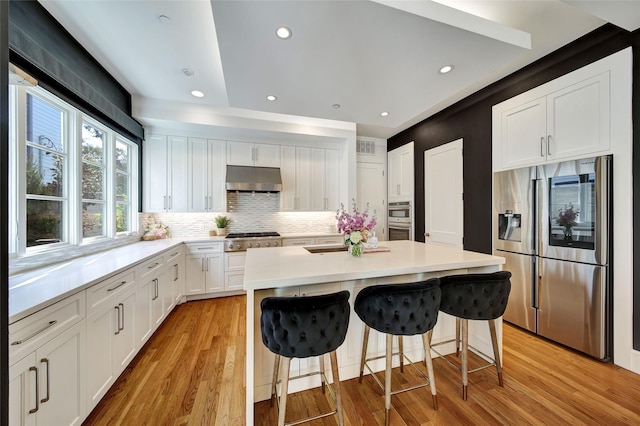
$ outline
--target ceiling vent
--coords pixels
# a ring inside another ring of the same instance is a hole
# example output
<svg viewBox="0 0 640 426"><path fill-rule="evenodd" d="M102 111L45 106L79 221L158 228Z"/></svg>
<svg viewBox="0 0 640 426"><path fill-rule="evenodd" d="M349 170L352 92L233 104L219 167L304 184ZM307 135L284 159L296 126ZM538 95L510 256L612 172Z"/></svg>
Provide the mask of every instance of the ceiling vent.
<svg viewBox="0 0 640 426"><path fill-rule="evenodd" d="M375 155L375 151L376 147L375 140L361 139L356 139L356 150L357 154L370 155Z"/></svg>

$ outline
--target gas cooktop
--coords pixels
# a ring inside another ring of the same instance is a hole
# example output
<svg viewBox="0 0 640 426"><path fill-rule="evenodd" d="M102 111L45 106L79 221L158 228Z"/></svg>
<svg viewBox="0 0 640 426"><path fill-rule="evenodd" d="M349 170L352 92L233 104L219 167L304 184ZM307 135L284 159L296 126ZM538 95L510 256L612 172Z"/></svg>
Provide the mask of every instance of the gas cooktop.
<svg viewBox="0 0 640 426"><path fill-rule="evenodd" d="M275 237L279 237L280 235L279 233L275 232L249 232L247 233L231 233L226 236L226 238L232 238L230 239L239 238L256 238Z"/></svg>

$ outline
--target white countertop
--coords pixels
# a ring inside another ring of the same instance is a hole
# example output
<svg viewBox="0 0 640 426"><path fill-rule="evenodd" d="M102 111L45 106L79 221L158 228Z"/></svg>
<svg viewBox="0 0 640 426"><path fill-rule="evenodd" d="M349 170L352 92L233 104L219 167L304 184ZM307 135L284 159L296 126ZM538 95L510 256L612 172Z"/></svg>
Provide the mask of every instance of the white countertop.
<svg viewBox="0 0 640 426"><path fill-rule="evenodd" d="M9 277L9 320L10 324L35 312L101 281L119 273L144 260L164 251L183 243L185 239L174 239L173 238L150 241L143 241L104 251L63 262L17 274ZM200 238L196 241L206 241L206 239Z"/></svg>
<svg viewBox="0 0 640 426"><path fill-rule="evenodd" d="M267 250L249 249L246 258L244 284L246 290L254 290L369 278L458 269L505 264L505 258L443 246L407 241L382 241L379 246L389 247L390 252L365 253L360 257L353 257L346 251L332 253L314 254L310 253L302 247L284 247Z"/></svg>

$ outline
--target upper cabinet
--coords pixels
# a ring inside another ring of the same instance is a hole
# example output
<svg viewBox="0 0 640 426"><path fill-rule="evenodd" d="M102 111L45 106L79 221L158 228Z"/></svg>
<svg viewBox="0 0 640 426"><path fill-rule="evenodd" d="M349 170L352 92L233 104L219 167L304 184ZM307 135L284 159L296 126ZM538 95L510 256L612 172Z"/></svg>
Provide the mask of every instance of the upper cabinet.
<svg viewBox="0 0 640 426"><path fill-rule="evenodd" d="M628 124L630 72L631 49L627 48L493 106L492 113L492 142L493 172L610 154L619 152L619 141L626 139L632 130Z"/></svg>
<svg viewBox="0 0 640 426"><path fill-rule="evenodd" d="M610 146L610 119L609 72L605 72L543 96L532 99L536 94L525 93L495 106L493 110L493 135L494 153L499 155L494 160L494 169L509 169L575 158L608 150Z"/></svg>
<svg viewBox="0 0 640 426"><path fill-rule="evenodd" d="M283 189L280 195L281 205L281 211L330 211L339 209L340 173L340 153L338 149L313 148L302 146L281 146L281 171L283 183Z"/></svg>
<svg viewBox="0 0 640 426"><path fill-rule="evenodd" d="M225 141L207 139L189 138L188 196L188 212L217 212L226 211L225 170L225 153L226 145Z"/></svg>
<svg viewBox="0 0 640 426"><path fill-rule="evenodd" d="M251 166L272 167L280 167L280 146L278 145L251 143L247 142L227 141L227 165Z"/></svg>
<svg viewBox="0 0 640 426"><path fill-rule="evenodd" d="M410 142L400 147L388 152L388 202L413 200L414 194L414 142Z"/></svg>
<svg viewBox="0 0 640 426"><path fill-rule="evenodd" d="M144 141L144 193L143 208L145 212L183 212L188 211L187 189L188 152L187 138L181 137L151 136Z"/></svg>

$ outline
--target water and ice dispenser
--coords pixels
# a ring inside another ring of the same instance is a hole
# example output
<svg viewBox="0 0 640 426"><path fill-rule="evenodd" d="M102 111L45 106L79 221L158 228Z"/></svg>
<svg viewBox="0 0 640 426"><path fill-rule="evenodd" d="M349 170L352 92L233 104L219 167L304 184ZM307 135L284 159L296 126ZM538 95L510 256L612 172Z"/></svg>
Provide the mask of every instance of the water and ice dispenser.
<svg viewBox="0 0 640 426"><path fill-rule="evenodd" d="M520 242L522 237L521 234L521 214L516 214L509 210L504 211L506 212L498 214L498 238L501 240L515 241Z"/></svg>

